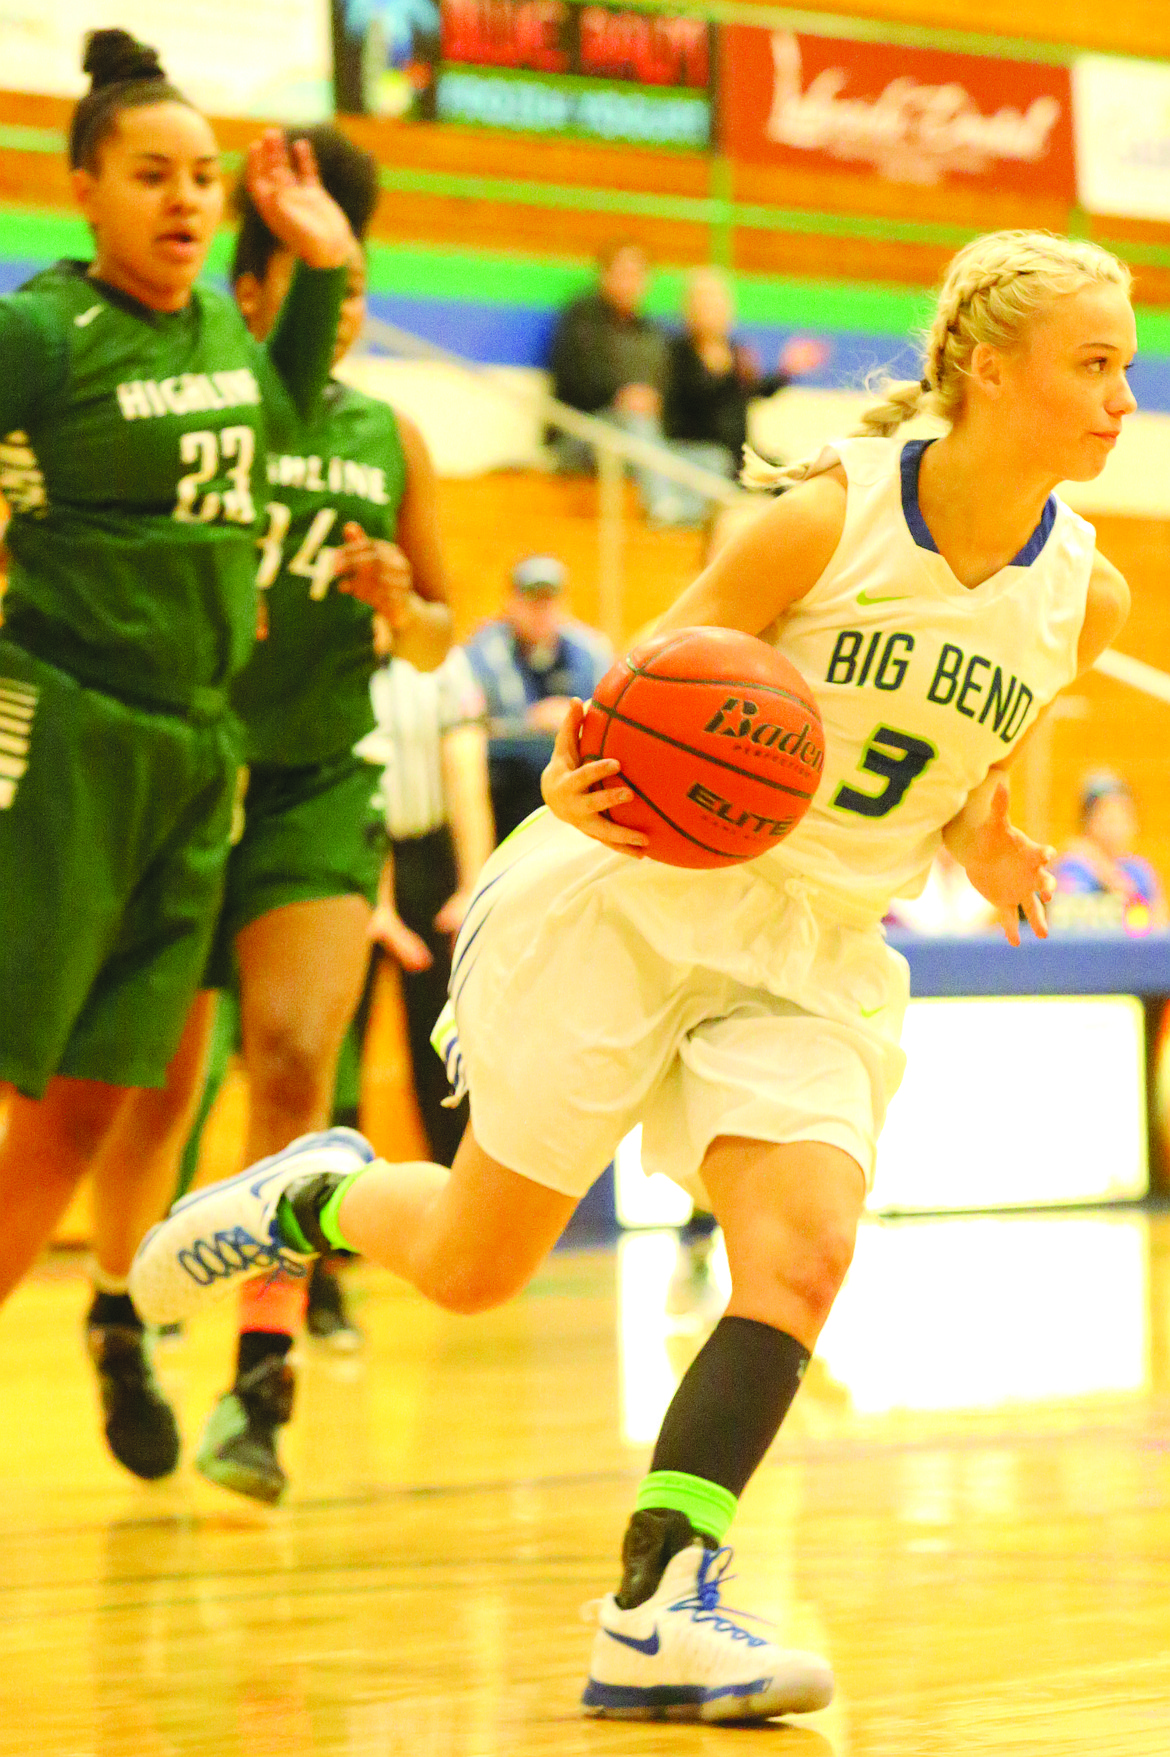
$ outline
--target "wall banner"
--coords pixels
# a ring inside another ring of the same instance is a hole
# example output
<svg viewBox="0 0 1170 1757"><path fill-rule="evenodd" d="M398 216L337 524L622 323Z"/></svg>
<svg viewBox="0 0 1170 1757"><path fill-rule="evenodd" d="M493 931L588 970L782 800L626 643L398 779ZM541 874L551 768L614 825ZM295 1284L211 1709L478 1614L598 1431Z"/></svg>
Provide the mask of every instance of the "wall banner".
<svg viewBox="0 0 1170 1757"><path fill-rule="evenodd" d="M1085 55L1073 65L1073 83L1078 191L1081 205L1092 212L1170 221L1170 64Z"/></svg>
<svg viewBox="0 0 1170 1757"><path fill-rule="evenodd" d="M570 137L607 140L650 147L709 148L712 135L713 27L695 18L571 0L402 0L396 33L388 28L388 0L333 0L345 39L335 34L339 108Z"/></svg>
<svg viewBox="0 0 1170 1757"><path fill-rule="evenodd" d="M1075 198L1070 79L1065 68L736 26L721 35L720 120L723 147L733 158L784 167L826 171L859 169L900 184L977 186Z"/></svg>
<svg viewBox="0 0 1170 1757"><path fill-rule="evenodd" d="M5 88L77 98L89 87L81 68L84 36L92 30L109 26L122 27L157 49L169 77L193 102L213 115L261 118L304 123L328 118L333 109L328 14L322 0L177 0L2 0L0 7L0 50Z"/></svg>

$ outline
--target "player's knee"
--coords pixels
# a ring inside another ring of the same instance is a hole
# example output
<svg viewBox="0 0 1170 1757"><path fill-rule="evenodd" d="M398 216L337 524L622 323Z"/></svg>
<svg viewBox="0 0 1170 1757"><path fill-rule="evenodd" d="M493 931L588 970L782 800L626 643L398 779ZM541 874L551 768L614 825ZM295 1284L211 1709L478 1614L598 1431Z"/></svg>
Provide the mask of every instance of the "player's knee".
<svg viewBox="0 0 1170 1757"><path fill-rule="evenodd" d="M290 1023L286 1026L277 1025L259 1032L250 1047L249 1076L255 1096L264 1107L277 1110L295 1122L318 1116L331 1071L325 1046Z"/></svg>
<svg viewBox="0 0 1170 1757"><path fill-rule="evenodd" d="M116 1088L104 1087L89 1092L75 1089L66 1099L52 1092L46 1097L40 1119L42 1126L37 1132L48 1148L44 1155L48 1175L58 1176L63 1183L73 1183L96 1157L109 1135L124 1097Z"/></svg>
<svg viewBox="0 0 1170 1757"><path fill-rule="evenodd" d="M491 1310L505 1303L521 1289L526 1278L513 1273L509 1265L495 1261L462 1261L431 1264L416 1277L416 1285L421 1292L445 1310L458 1315L474 1315Z"/></svg>
<svg viewBox="0 0 1170 1757"><path fill-rule="evenodd" d="M818 1332L833 1305L852 1260L855 1229L828 1217L819 1226L794 1232L786 1229L769 1237L763 1228L748 1251L737 1251L733 1260L733 1280L739 1293L747 1298L754 1312L783 1329L798 1324L802 1331Z"/></svg>
<svg viewBox="0 0 1170 1757"><path fill-rule="evenodd" d="M856 1228L827 1222L817 1233L802 1240L782 1267L781 1277L788 1291L798 1298L818 1325L824 1322L840 1290L852 1261Z"/></svg>

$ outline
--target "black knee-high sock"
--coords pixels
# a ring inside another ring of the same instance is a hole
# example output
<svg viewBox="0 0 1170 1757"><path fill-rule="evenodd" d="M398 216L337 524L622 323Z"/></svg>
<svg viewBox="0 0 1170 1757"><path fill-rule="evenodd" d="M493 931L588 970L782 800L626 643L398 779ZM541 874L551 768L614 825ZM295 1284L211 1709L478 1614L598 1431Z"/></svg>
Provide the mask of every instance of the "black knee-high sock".
<svg viewBox="0 0 1170 1757"><path fill-rule="evenodd" d="M718 1484L737 1498L769 1448L794 1398L811 1355L794 1337L763 1323L735 1315L721 1318L681 1381L662 1424L651 1463L651 1472L680 1472Z"/></svg>
<svg viewBox="0 0 1170 1757"><path fill-rule="evenodd" d="M623 1579L617 1595L618 1604L629 1610L653 1594L671 1558L698 1538L718 1545L730 1522L735 1502L767 1451L791 1405L811 1355L793 1336L755 1320L726 1315L717 1325L682 1380L669 1407L623 1543Z"/></svg>

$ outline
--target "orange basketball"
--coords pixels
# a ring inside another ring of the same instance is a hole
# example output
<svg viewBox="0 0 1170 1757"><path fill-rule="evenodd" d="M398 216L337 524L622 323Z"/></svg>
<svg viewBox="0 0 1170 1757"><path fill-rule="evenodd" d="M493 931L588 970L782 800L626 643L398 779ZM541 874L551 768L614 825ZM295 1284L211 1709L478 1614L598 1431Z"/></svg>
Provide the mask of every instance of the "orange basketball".
<svg viewBox="0 0 1170 1757"><path fill-rule="evenodd" d="M595 691L581 728L581 759L616 758L635 799L609 813L615 821L648 834L647 854L660 862L687 868L716 868L749 860L777 844L799 823L819 783L824 763L823 728L810 689L796 669L770 646L754 637L726 629L692 628L652 637L610 668Z"/></svg>

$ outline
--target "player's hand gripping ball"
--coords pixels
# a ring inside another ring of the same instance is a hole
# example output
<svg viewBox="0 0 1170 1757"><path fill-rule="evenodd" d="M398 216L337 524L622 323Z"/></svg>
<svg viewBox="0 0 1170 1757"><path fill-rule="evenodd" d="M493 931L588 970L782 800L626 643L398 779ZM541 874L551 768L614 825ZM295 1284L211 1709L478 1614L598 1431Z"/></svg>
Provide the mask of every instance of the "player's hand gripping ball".
<svg viewBox="0 0 1170 1757"><path fill-rule="evenodd" d="M580 759L615 758L621 763L620 781L634 792L634 800L610 809L613 821L648 835L645 855L668 865L710 869L751 860L777 844L799 824L816 790L824 767L824 731L811 691L797 670L768 644L738 631L696 627L652 637L620 660L602 678L585 713L579 740Z"/></svg>

